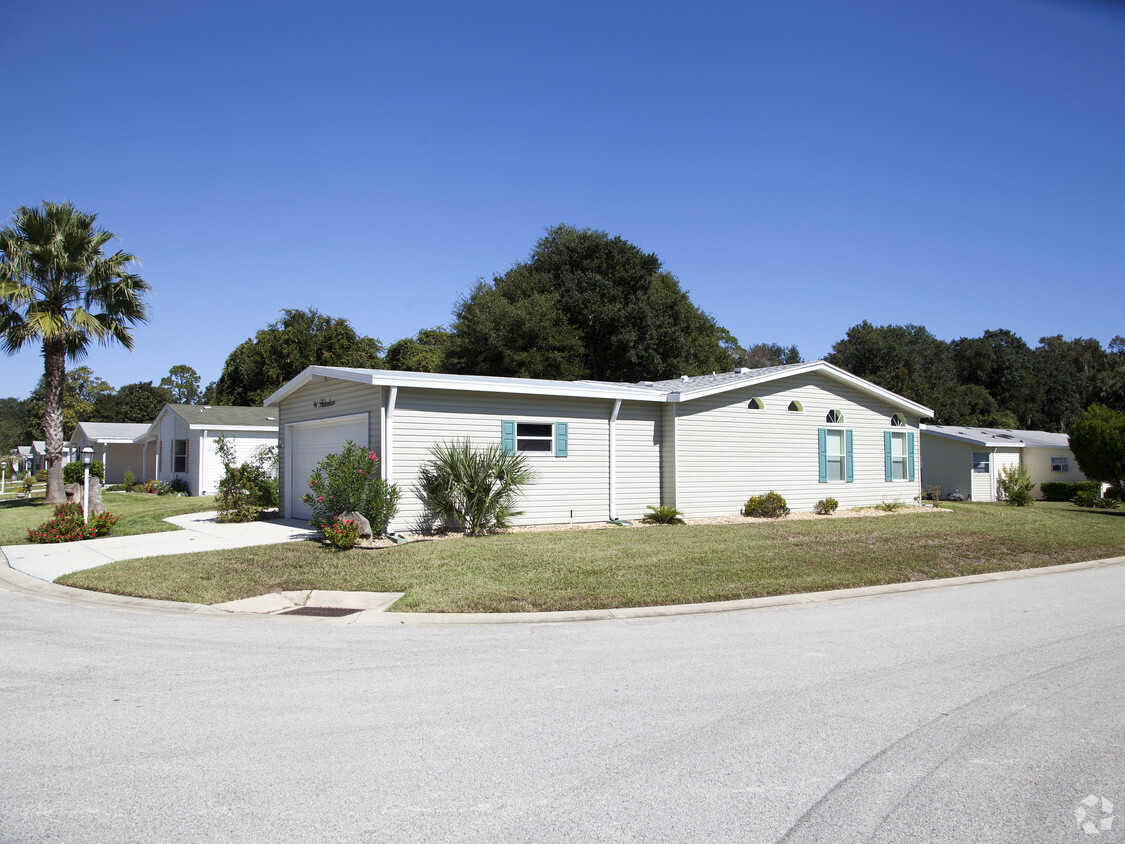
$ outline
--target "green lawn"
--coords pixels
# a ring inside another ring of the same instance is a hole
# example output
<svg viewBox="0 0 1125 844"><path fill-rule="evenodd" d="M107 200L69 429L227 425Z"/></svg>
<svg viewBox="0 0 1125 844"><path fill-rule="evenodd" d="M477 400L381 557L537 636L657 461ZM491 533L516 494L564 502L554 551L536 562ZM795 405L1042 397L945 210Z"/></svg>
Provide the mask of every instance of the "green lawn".
<svg viewBox="0 0 1125 844"><path fill-rule="evenodd" d="M119 536L153 533L179 529L161 520L168 516L215 509L214 496L187 497L158 496L141 493L129 493L105 492L102 498L108 512L120 517L112 535ZM53 508L44 503L43 493L37 492L31 499L17 500L0 500L0 545L27 544L27 529L34 528L53 517Z"/></svg>
<svg viewBox="0 0 1125 844"><path fill-rule="evenodd" d="M315 589L406 592L395 611L494 612L604 608L716 601L908 581L1050 565L1125 554L1125 513L1084 510L1069 504L1038 503L1026 509L997 504L943 504L944 513L901 512L877 518L830 517L730 525L697 525L530 532L471 539L437 540L384 549L336 551L312 542L121 562L64 576L59 583L107 592L209 604L281 590Z"/></svg>

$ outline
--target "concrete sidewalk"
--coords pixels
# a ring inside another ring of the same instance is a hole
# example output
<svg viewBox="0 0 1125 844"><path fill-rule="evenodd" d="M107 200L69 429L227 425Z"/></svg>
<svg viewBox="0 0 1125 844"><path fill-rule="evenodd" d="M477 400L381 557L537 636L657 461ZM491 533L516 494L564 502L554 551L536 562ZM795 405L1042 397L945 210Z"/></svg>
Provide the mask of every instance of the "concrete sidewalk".
<svg viewBox="0 0 1125 844"><path fill-rule="evenodd" d="M48 582L68 573L122 560L281 543L318 536L320 531L310 527L306 521L286 520L261 521L237 524L222 524L215 521L216 511L171 516L166 521L183 529L168 532L119 537L108 537L71 543L14 545L0 549L12 568Z"/></svg>

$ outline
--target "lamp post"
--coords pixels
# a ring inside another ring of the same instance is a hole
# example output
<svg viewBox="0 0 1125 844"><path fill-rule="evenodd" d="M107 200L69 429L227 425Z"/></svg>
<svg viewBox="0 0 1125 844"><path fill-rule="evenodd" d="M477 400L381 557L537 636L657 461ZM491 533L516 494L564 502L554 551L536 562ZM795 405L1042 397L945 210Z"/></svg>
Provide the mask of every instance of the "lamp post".
<svg viewBox="0 0 1125 844"><path fill-rule="evenodd" d="M84 524L88 521L89 505L89 471L94 449L88 446L81 449L81 458L84 468L83 501L83 514Z"/></svg>

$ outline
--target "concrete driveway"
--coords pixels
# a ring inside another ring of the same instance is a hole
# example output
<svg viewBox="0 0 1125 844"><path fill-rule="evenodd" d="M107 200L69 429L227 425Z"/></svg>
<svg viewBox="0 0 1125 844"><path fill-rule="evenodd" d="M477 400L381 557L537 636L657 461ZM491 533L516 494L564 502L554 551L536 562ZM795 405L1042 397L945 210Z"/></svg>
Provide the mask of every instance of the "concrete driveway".
<svg viewBox="0 0 1125 844"><path fill-rule="evenodd" d="M1119 565L834 602L685 617L611 620L598 623L453 626L346 626L227 615L167 615L82 606L0 591L0 703L6 735L0 775L0 841L560 841L1019 842L1120 841L1125 793L1125 566ZM1097 827L1116 814L1111 831Z"/></svg>

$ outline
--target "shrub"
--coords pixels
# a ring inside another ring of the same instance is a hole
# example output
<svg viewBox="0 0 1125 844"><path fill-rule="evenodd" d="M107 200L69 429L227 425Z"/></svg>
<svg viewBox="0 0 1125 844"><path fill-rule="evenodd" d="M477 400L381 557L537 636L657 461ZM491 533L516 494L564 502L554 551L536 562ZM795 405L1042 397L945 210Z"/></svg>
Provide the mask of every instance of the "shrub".
<svg viewBox="0 0 1125 844"><path fill-rule="evenodd" d="M506 528L520 512L513 509L522 487L533 480L534 476L523 455L505 453L496 443L482 449L475 449L468 439L431 447L433 459L420 468L418 488L420 496L430 518L440 527L456 522L469 536L478 536L490 530Z"/></svg>
<svg viewBox="0 0 1125 844"><path fill-rule="evenodd" d="M1081 491L1073 498L1073 503L1081 507L1110 510L1119 508L1121 502L1117 498L1099 496L1096 492L1086 491Z"/></svg>
<svg viewBox="0 0 1125 844"><path fill-rule="evenodd" d="M1024 507L1034 503L1032 492L1034 485L1026 471L1020 466L1007 466L1000 470L997 482L997 487L1001 498L1006 500L1009 505Z"/></svg>
<svg viewBox="0 0 1125 844"><path fill-rule="evenodd" d="M36 483L45 483L47 480L47 469L40 469L35 475L35 479Z"/></svg>
<svg viewBox="0 0 1125 844"><path fill-rule="evenodd" d="M684 524L682 513L675 508L670 506L653 506L651 505L646 508L650 512L642 518L643 522L651 524Z"/></svg>
<svg viewBox="0 0 1125 844"><path fill-rule="evenodd" d="M922 491L921 498L924 500L936 501L940 500L941 489L940 485L927 485L922 487Z"/></svg>
<svg viewBox="0 0 1125 844"><path fill-rule="evenodd" d="M190 488L188 482L184 478L176 476L168 483L169 490L169 494L175 494L190 495Z"/></svg>
<svg viewBox="0 0 1125 844"><path fill-rule="evenodd" d="M819 515L831 515L838 507L838 501L833 498L826 498L818 501L814 506L814 512Z"/></svg>
<svg viewBox="0 0 1125 844"><path fill-rule="evenodd" d="M1100 492L1100 483L1093 481L1086 481L1082 482L1044 482L1039 485L1044 501L1061 502L1072 501L1076 495L1082 492L1091 492L1096 493Z"/></svg>
<svg viewBox="0 0 1125 844"><path fill-rule="evenodd" d="M130 469L126 469L123 474L122 486L126 489L132 488L136 482L135 473Z"/></svg>
<svg viewBox="0 0 1125 844"><path fill-rule="evenodd" d="M359 525L353 520L346 520L336 519L330 524L322 526L322 530L327 541L338 549L347 549L356 545L359 539Z"/></svg>
<svg viewBox="0 0 1125 844"><path fill-rule="evenodd" d="M790 510L784 498L773 490L764 495L751 497L746 503L743 509L743 516L761 518L778 518L789 514Z"/></svg>
<svg viewBox="0 0 1125 844"><path fill-rule="evenodd" d="M60 543L90 539L108 534L117 521L117 517L109 513L91 516L84 525L82 517L82 505L75 503L59 504L54 511L54 518L37 527L28 530L28 540L33 543Z"/></svg>
<svg viewBox="0 0 1125 844"><path fill-rule="evenodd" d="M874 507L877 509L886 512L893 512L905 505L901 502L895 501L884 501Z"/></svg>
<svg viewBox="0 0 1125 844"><path fill-rule="evenodd" d="M63 465L63 479L65 484L73 483L82 484L84 480L84 465L79 461L74 461ZM104 482L105 474L104 464L100 461L92 459L89 469L91 476L96 476L100 481Z"/></svg>
<svg viewBox="0 0 1125 844"><path fill-rule="evenodd" d="M219 482L217 498L218 514L216 518L221 522L246 522L258 519L263 509L277 505L277 488L276 457L271 461L260 448L250 463L236 464L235 442L221 435L216 438L216 450L224 467L224 476Z"/></svg>
<svg viewBox="0 0 1125 844"><path fill-rule="evenodd" d="M400 491L397 485L389 483L380 476L377 454L348 441L341 453L328 455L318 463L308 483L309 491L302 500L312 509L311 523L322 529L333 524L341 513L354 511L364 516L370 523L373 535L378 536L384 535L388 524L396 512Z"/></svg>

